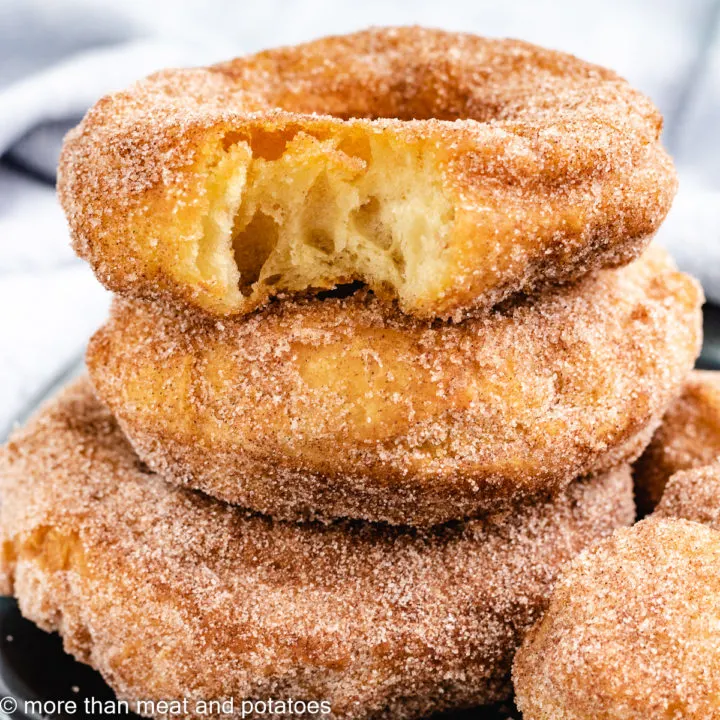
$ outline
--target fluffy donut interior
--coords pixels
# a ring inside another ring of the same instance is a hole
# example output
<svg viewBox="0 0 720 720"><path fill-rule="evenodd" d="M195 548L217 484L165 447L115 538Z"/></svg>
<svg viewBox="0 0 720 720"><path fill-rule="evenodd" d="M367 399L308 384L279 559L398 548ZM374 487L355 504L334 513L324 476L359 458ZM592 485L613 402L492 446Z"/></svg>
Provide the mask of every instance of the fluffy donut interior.
<svg viewBox="0 0 720 720"><path fill-rule="evenodd" d="M442 251L453 217L453 208L440 188L440 172L432 154L417 146L390 142L384 135L319 138L301 131L294 134L264 132L247 141L231 136L226 138L223 154L211 172L207 186L209 207L197 253L197 268L204 280L221 283L230 302L239 303L249 297L316 288L331 288L340 283L360 280L377 290L390 287L401 298L410 301L438 277Z"/></svg>

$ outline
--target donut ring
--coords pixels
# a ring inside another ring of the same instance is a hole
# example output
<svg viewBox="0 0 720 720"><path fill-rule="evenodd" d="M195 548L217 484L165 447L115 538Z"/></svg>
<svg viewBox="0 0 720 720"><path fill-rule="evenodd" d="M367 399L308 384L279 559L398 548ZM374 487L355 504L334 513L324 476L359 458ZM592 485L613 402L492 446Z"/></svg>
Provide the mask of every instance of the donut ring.
<svg viewBox="0 0 720 720"><path fill-rule="evenodd" d="M720 530L720 453L716 462L707 466L679 472L673 475L668 482L661 500L653 514L654 517L675 517L702 523L707 525L716 530Z"/></svg>
<svg viewBox="0 0 720 720"><path fill-rule="evenodd" d="M634 468L634 476L638 509L644 514L652 511L663 495L667 481L677 472L708 465L720 456L720 371L695 371L688 380L681 396L669 409L651 443Z"/></svg>
<svg viewBox="0 0 720 720"><path fill-rule="evenodd" d="M467 310L487 309L510 295L576 279L592 268L622 265L639 254L667 214L677 185L672 163L658 141L663 120L650 101L613 73L570 56L521 42L415 28L371 30L257 54L205 69L164 71L99 102L67 139L60 161L59 190L78 254L90 262L102 283L115 292L148 298L168 296L218 315L245 313L265 303L271 296L333 287L362 280L378 295L397 299L403 311L423 318L461 318Z"/></svg>
<svg viewBox="0 0 720 720"><path fill-rule="evenodd" d="M216 321L201 315L137 301L116 300L109 323L93 337L85 357L96 392L114 413L141 458L160 475L230 502L282 519L328 519L344 517L422 526L478 515L560 490L578 476L602 471L640 455L698 356L701 333L701 293L695 281L678 272L664 251L652 249L644 258L622 269L603 271L560 293L457 324L427 323L405 315L361 291L350 297L279 302L252 316Z"/></svg>
<svg viewBox="0 0 720 720"><path fill-rule="evenodd" d="M234 698L238 709L242 699L328 701L336 718L418 718L437 710L487 703L508 697L510 662L526 628L541 614L559 567L590 543L633 521L632 484L627 467L586 482L577 482L557 499L502 515L427 532L358 523L328 525L278 523L167 484L143 468L107 410L94 399L87 381L81 380L45 409L30 427L16 435L0 459L2 566L6 591L15 593L24 615L48 631L59 630L68 651L97 668L122 699Z"/></svg>
<svg viewBox="0 0 720 720"><path fill-rule="evenodd" d="M577 558L560 575L545 616L528 634L514 662L513 675L517 703L524 720L695 720L710 720L720 717L720 597L720 533L694 522L647 519L629 529L620 530Z"/></svg>

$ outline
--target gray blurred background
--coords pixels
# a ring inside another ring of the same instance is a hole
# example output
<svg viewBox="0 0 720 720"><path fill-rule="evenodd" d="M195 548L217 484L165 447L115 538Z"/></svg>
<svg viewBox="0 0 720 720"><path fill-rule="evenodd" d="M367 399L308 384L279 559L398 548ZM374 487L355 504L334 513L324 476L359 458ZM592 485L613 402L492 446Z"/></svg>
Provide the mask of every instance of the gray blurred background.
<svg viewBox="0 0 720 720"><path fill-rule="evenodd" d="M576 0L434 1L367 0L352 3L327 0L258 0L251 2L221 0L158 2L143 0L0 0L0 302L6 311L0 314L0 436L61 378L77 366L87 337L103 320L109 300L88 269L76 260L69 249L66 226L54 196L54 169L62 135L98 97L160 67L203 64L271 46L296 43L331 33L342 33L372 25L419 24L495 36L517 37L571 53L614 69L654 99L666 118L665 143L674 155L681 177L681 192L659 237L684 268L702 277L708 296L720 302L720 0L613 0L585 3Z"/></svg>

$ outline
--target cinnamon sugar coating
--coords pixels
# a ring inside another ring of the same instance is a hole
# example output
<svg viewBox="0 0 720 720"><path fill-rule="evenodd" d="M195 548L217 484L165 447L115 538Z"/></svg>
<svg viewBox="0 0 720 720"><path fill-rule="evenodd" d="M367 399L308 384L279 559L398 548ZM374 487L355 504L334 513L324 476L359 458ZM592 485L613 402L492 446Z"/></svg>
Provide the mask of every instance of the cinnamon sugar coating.
<svg viewBox="0 0 720 720"><path fill-rule="evenodd" d="M667 484L661 500L655 511L654 516L661 517L677 517L702 523L720 531L720 455L712 465L679 472L672 476Z"/></svg>
<svg viewBox="0 0 720 720"><path fill-rule="evenodd" d="M328 519L343 517L425 526L500 509L557 492L578 476L599 472L638 457L691 368L700 349L701 293L695 282L677 271L665 252L653 247L643 258L622 269L602 271L565 290L456 324L419 322L362 292L347 298L284 300L250 316L214 322L206 316L139 301L116 300L109 323L92 338L86 357L97 395L111 408L142 460L163 476L228 501L282 519Z"/></svg>
<svg viewBox="0 0 720 720"><path fill-rule="evenodd" d="M90 262L102 283L115 292L147 298L169 297L221 316L249 312L276 294L305 292L357 280L367 283L379 296L398 300L402 311L421 317L461 318L469 311L485 310L512 295L579 278L593 268L623 265L639 254L667 214L677 185L672 163L658 141L663 119L650 101L609 70L522 42L416 28L380 28L252 55L209 68L163 71L97 103L67 139L60 162L59 191L78 254Z"/></svg>
<svg viewBox="0 0 720 720"><path fill-rule="evenodd" d="M718 720L720 713L720 533L695 522L649 518L628 529L619 530L578 557L561 574L544 617L529 632L514 661L513 676L517 704L526 720Z"/></svg>
<svg viewBox="0 0 720 720"><path fill-rule="evenodd" d="M669 478L678 472L711 464L715 459L720 458L720 371L694 371L688 380L679 399L670 407L649 446L633 469L638 509L644 514L652 511L660 500Z"/></svg>
<svg viewBox="0 0 720 720"><path fill-rule="evenodd" d="M591 480L576 482L556 499L479 520L424 532L363 523L301 524L275 522L163 482L141 464L110 414L94 397L84 378L63 392L0 452L0 530L3 589L18 598L23 614L46 630L61 633L67 650L98 669L120 697L128 699L233 698L328 700L336 718L420 718L436 710L488 703L508 696L511 658L528 626L541 614L560 566L592 542L634 518L630 469L623 468Z"/></svg>

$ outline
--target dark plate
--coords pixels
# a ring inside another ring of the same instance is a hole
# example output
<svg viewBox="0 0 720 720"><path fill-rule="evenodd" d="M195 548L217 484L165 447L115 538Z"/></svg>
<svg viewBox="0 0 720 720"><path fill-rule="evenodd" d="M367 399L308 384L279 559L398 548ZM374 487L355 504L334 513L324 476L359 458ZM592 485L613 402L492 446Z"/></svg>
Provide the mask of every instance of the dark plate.
<svg viewBox="0 0 720 720"><path fill-rule="evenodd" d="M0 598L0 695L7 697L0 698L0 718L10 718L39 720L43 718L74 718L114 720L119 718L140 720L137 715L104 713L87 715L84 711L84 702L87 697L101 702L114 700L114 695L97 672L73 659L63 651L61 640L57 635L45 633L23 618L13 600ZM707 369L720 369L720 307L707 306L705 310L705 346L698 366ZM434 720L518 720L520 716L511 704L505 707L481 709L436 716ZM79 710L73 714L59 712L42 715L22 712L26 701L44 701L74 700ZM19 710L8 713L7 701L17 702Z"/></svg>
<svg viewBox="0 0 720 720"><path fill-rule="evenodd" d="M7 713L1 717L41 719L39 718L89 718L94 716L85 714L82 703L85 697L94 698L100 701L114 700L114 694L98 674L88 666L77 662L63 651L61 640L58 635L45 633L29 621L23 618L14 600L3 597L0 601L0 694L18 703L18 709L14 712L7 712L10 708L0 700L0 709ZM78 711L72 714L61 712L42 714L34 714L30 708L24 713L25 701L39 701L43 702L72 700L77 703ZM122 717L126 720L139 717L133 714L104 714L98 717L113 719Z"/></svg>

